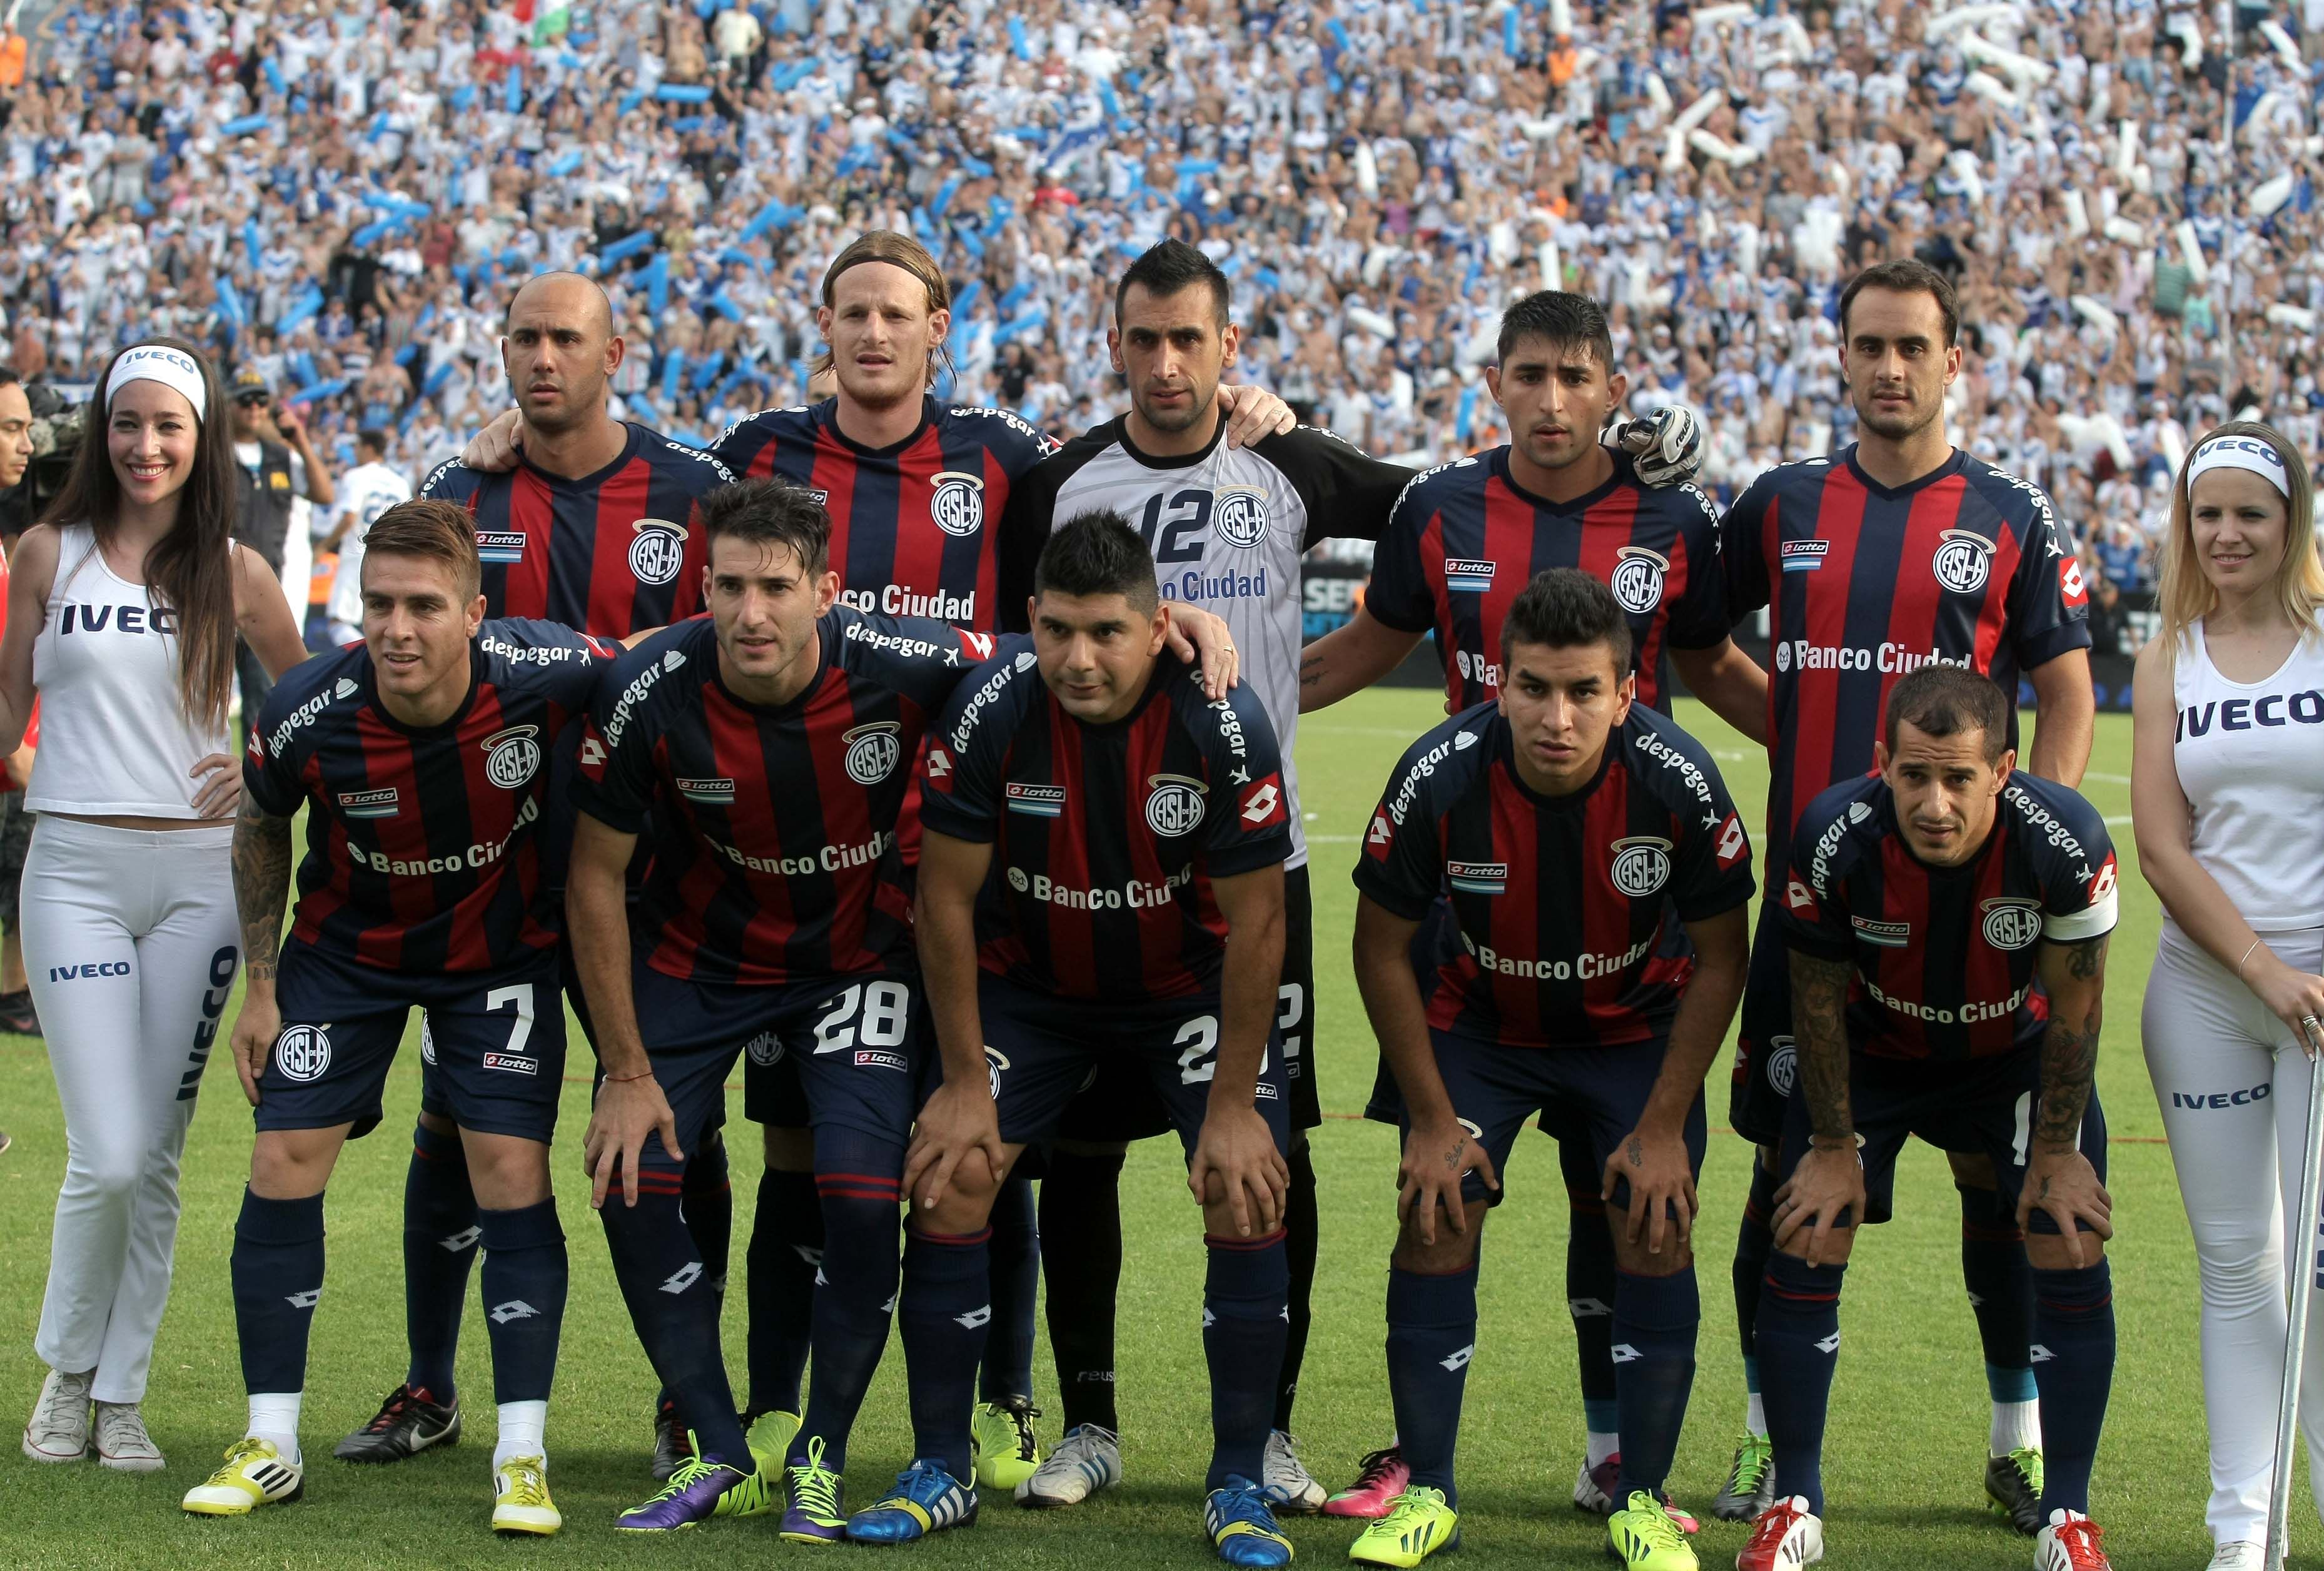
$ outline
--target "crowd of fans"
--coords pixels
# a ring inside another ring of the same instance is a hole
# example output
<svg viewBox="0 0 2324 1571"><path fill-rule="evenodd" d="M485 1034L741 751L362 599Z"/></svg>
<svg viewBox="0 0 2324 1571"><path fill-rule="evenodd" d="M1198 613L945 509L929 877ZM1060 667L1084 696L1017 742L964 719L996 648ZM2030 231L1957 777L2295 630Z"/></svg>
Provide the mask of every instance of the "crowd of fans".
<svg viewBox="0 0 2324 1571"><path fill-rule="evenodd" d="M2249 406L2316 451L2319 429L2314 60L2324 60L2324 3L2241 5L2231 39L2210 0L2027 0L1945 8L1903 0L1655 5L1577 0L433 0L32 5L30 39L0 36L7 237L0 265L9 355L27 377L84 378L124 338L164 331L210 342L305 411L318 448L349 464L357 429L388 432L390 465L417 477L503 404L497 319L513 282L549 266L592 270L607 282L628 353L615 382L629 415L698 443L750 410L801 399L815 348L815 289L829 255L862 227L907 228L936 250L954 286L953 398L1008 407L1060 433L1107 418L1120 398L1102 343L1111 280L1130 255L1170 233L1201 245L1235 280L1240 370L1378 454L1430 461L1502 439L1480 370L1509 299L1553 284L1607 300L1634 411L1681 397L1706 413L1709 487L1729 496L1765 467L1850 439L1834 356L1838 288L1866 260L1918 254L1957 279L1966 356L1950 417L1957 442L2046 486L2085 545L2094 584L2138 591L2188 437Z"/></svg>

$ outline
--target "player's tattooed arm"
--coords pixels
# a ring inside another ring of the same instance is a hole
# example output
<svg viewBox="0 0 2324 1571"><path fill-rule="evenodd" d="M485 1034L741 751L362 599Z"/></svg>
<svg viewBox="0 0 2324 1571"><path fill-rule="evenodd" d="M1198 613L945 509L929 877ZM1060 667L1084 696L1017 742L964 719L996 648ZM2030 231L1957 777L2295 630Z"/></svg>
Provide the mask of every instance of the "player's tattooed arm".
<svg viewBox="0 0 2324 1571"><path fill-rule="evenodd" d="M2073 942L2044 944L2040 958L2040 973L2052 1011L2043 1045L2041 1104L2033 1128L2033 1139L2041 1145L2065 1150L2075 1150L2094 1080L2101 1024L2108 935Z"/></svg>
<svg viewBox="0 0 2324 1571"><path fill-rule="evenodd" d="M1852 1141L1854 1131L1849 1094L1849 1055L1845 1021L1846 1002L1853 968L1849 962L1827 960L1795 950L1789 956L1801 1094L1807 1098L1814 1140L1821 1145Z"/></svg>
<svg viewBox="0 0 2324 1571"><path fill-rule="evenodd" d="M1395 670L1424 635L1386 626L1360 605L1348 623L1305 647L1302 652L1300 710L1305 713L1325 707L1378 681Z"/></svg>
<svg viewBox="0 0 2324 1571"><path fill-rule="evenodd" d="M293 819L268 813L245 795L236 823L232 846L232 865L240 922L245 976L250 986L271 988L275 976L293 856Z"/></svg>

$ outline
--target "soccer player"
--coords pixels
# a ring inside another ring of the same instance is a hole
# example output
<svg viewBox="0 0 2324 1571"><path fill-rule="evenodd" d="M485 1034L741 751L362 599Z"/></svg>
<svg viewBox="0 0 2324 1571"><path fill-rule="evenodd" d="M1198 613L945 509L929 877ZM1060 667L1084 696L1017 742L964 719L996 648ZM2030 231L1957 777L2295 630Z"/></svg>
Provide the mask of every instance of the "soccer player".
<svg viewBox="0 0 2324 1571"><path fill-rule="evenodd" d="M427 1012L423 1049L457 1130L476 1194L498 1408L493 1527L503 1533L554 1534L561 1523L548 1488L544 1428L568 1277L548 1163L564 1063L565 1016L540 846L552 752L561 733L585 713L597 671L618 649L544 621L485 621L475 533L463 510L424 500L394 506L372 524L364 567L364 642L296 667L274 690L252 733L233 855L248 984L230 1042L258 1129L231 1261L250 1423L219 1470L183 1498L187 1512L233 1517L302 1495L304 1471L298 1434L309 1330L324 1279L324 1190L342 1146L380 1123L383 1085L414 1004ZM290 937L281 938L295 815L306 810L309 840Z"/></svg>
<svg viewBox="0 0 2324 1571"><path fill-rule="evenodd" d="M1975 671L1932 661L1898 681L1889 697L1875 777L1841 782L1816 796L1800 819L1774 902L1791 974L1800 1089L1787 1103L1772 1218L1775 1241L1755 1327L1780 1499L1758 1517L1738 1571L1788 1571L1822 1557L1821 1443L1840 1338L1839 1304L1857 1224L1888 1219L1896 1156L1908 1135L1987 1157L2024 1234L2034 1282L2033 1327L2045 1454L2036 1571L2107 1571L2098 1526L2087 1517L2089 1483L2111 1383L2116 1337L2104 1241L2113 1235L2102 1125L2085 1132L2103 1008L2107 937L2116 924L2117 867L2103 818L2070 788L2015 771L2006 690Z"/></svg>
<svg viewBox="0 0 2324 1571"><path fill-rule="evenodd" d="M722 465L609 413L610 377L624 355L602 288L578 274L552 273L532 278L514 292L506 315L501 356L525 435L522 466L491 473L454 459L426 477L420 495L456 502L471 513L481 557L487 617L542 617L602 639L622 639L691 616L700 607L704 551L693 509L703 495L733 478ZM409 1370L370 1421L344 1438L334 1454L349 1462L394 1463L434 1445L456 1443L462 1423L453 1369L478 1224L474 1190L442 1096L426 1070L406 1188L404 1234ZM714 1139L696 1153L687 1173L687 1223L702 1241L711 1277L723 1289L731 1214L724 1146ZM543 846L552 912L571 826L564 792L552 793ZM657 1405L654 1473L665 1477L684 1455L685 1423L665 1397Z"/></svg>
<svg viewBox="0 0 2324 1571"><path fill-rule="evenodd" d="M1746 1428L1713 1512L1734 1520L1765 1511L1775 1492L1751 1330L1767 1267L1775 1149L1798 1066L1775 898L1798 817L1824 788L1871 771L1884 704L1901 676L1926 663L1954 662L1988 676L2014 695L2022 675L2033 690L2038 725L2027 756L2030 773L2071 787L2082 777L2094 730L2087 592L2070 543L2040 488L1964 454L1947 440L1941 406L1960 364L1954 291L1941 273L1906 259L1861 272L1842 291L1842 368L1860 424L1858 442L1834 456L1781 466L1760 476L1730 508L1721 525L1721 555L1730 617L1767 609L1774 667L1768 719L1770 781L1766 833L1767 881L1739 1024L1730 1107L1732 1127L1759 1148L1732 1269L1748 1399ZM1980 1152L1950 1157L1962 1206L1962 1271L1978 1320L1993 1405L1985 1487L1995 1506L2029 1536L2040 1529L2041 1437L2030 1351L2031 1280L2018 1226ZM2016 745L2016 710L2010 708L2002 741Z"/></svg>
<svg viewBox="0 0 2324 1571"><path fill-rule="evenodd" d="M997 1187L1026 1144L1050 1136L1083 1084L1104 1064L1133 1067L1158 1094L1188 1155L1190 1189L1202 1206L1208 1262L1204 1323L1214 1430L1204 1529L1230 1565L1283 1566L1292 1557L1259 1483L1287 1329L1287 1275L1283 1231L1289 1086L1276 1026L1284 938L1283 863L1292 853L1286 774L1264 709L1247 687L1212 702L1184 671L1158 663L1167 623L1147 546L1120 513L1091 513L1052 534L1038 562L1031 640L1010 639L955 691L923 760L923 836L916 926L945 1076L922 1111L903 1179L912 1204L908 1250L953 1261L945 1272L981 1276L984 1215Z"/></svg>
<svg viewBox="0 0 2324 1571"><path fill-rule="evenodd" d="M1539 574L1505 608L1496 697L1434 728L1406 752L1371 821L1356 869L1355 972L1372 1025L1404 1095L1398 1238L1389 1263L1388 1364L1407 1484L1350 1548L1353 1561L1406 1568L1460 1539L1452 1461L1467 1371L1475 1349L1480 1234L1518 1132L1538 1114L1563 1140L1589 1147L1618 1270L1611 1303L1621 1454L1610 1551L1640 1571L1692 1571L1698 1562L1661 1499L1692 1383L1700 1308L1690 1238L1706 1133L1702 1083L1739 1000L1746 966L1750 856L1747 836L1707 751L1637 698L1628 610L1602 583L1572 568ZM1406 956L1446 888L1459 936L1425 1001ZM1669 942L1680 924L1692 947Z"/></svg>
<svg viewBox="0 0 2324 1571"><path fill-rule="evenodd" d="M1300 708L1319 709L1388 674L1432 629L1453 713L1489 701L1499 692L1506 616L1534 573L1552 567L1581 568L1608 585L1626 616L1637 702L1667 715L1674 663L1693 693L1744 734L1765 741L1766 675L1730 641L1718 562L1718 516L1708 498L1646 457L1597 439L1627 392L1602 309L1586 297L1553 290L1527 296L1505 312L1487 384L1519 439L1424 473L1402 490L1378 549L1367 596L1348 624L1307 646L1301 658ZM1573 1484L1576 1507L1610 1515L1621 1502L1611 1313L1617 1285L1613 1237L1604 1225L1598 1160L1579 1133L1559 1146L1572 1212L1567 1258L1567 1298L1576 1333L1588 1447ZM1328 1514L1378 1517L1404 1487L1408 1469L1395 1446L1368 1455L1360 1478L1324 1504ZM1451 934L1447 916L1423 923L1413 958L1428 990ZM1383 1057L1368 1115L1394 1123L1403 1116L1396 1085Z"/></svg>

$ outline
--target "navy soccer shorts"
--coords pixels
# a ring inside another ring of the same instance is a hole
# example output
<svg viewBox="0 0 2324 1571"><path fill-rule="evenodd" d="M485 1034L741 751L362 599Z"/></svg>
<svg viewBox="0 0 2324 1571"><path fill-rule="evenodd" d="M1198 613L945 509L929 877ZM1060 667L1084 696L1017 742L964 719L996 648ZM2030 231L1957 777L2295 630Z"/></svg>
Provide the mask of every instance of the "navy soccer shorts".
<svg viewBox="0 0 2324 1571"><path fill-rule="evenodd" d="M565 1062L567 1033L558 959L553 950L530 955L521 966L490 973L421 975L369 967L302 945L285 945L276 987L282 1027L260 1080L259 1129L295 1130L352 1124L354 1139L367 1133L383 1119L383 1090L413 1006L422 1009L423 1104L466 1130L549 1141L555 1131Z"/></svg>
<svg viewBox="0 0 2324 1571"><path fill-rule="evenodd" d="M1966 1060L1904 1060L1851 1054L1850 1096L1867 1192L1867 1224L1884 1223L1893 1215L1895 1160L1907 1138L1916 1136L1948 1152L1986 1154L1991 1159L2001 1196L2014 1208L2023 1187L2033 1113L2040 1095L2041 1056L2038 1043L2006 1054ZM1804 1098L1794 1096L1785 1107L1777 1181L1786 1181L1808 1149L1812 1123ZM2080 1129L2080 1145L2103 1184L2107 1171L2106 1123L2094 1090ZM2047 1214L2036 1209L2028 1223L2032 1231L2055 1234L2059 1229Z"/></svg>
<svg viewBox="0 0 2324 1571"><path fill-rule="evenodd" d="M1109 1062L1141 1074L1190 1156L1207 1111L1222 1025L1219 1001L1214 995L1141 1005L1133 1010L1098 1002L1060 1000L981 973L979 998L991 1088L1003 1141L1026 1145L1064 1135L1092 1139L1065 1123L1068 1109ZM1278 1035L1271 1030L1253 1102L1281 1149L1287 1150L1291 1124L1288 1081Z"/></svg>
<svg viewBox="0 0 2324 1571"><path fill-rule="evenodd" d="M680 1147L690 1153L706 1133L725 1123L725 1080L741 1057L789 1079L800 1125L844 1127L900 1144L908 1141L915 1115L932 1084L936 1060L915 979L886 974L778 985L743 985L682 981L641 964L633 966L633 1003L656 1077L672 1109ZM640 1165L671 1165L657 1133L647 1141Z"/></svg>
<svg viewBox="0 0 2324 1571"><path fill-rule="evenodd" d="M1291 1129L1304 1132L1322 1123L1314 1046L1315 999L1311 883L1307 866L1285 871L1285 946L1275 1033L1282 1045ZM1069 1107L1056 1131L1059 1136L1095 1143L1130 1142L1167 1133L1174 1127L1168 1112L1139 1067L1126 1059L1110 1059L1101 1064L1095 1078Z"/></svg>
<svg viewBox="0 0 2324 1571"><path fill-rule="evenodd" d="M1762 902L1748 967L1746 987L1740 1008L1730 1087L1729 1121L1738 1134L1757 1145L1774 1146L1784 1137L1785 1111L1796 1077L1797 1058L1793 1031L1788 948L1778 921L1778 901Z"/></svg>
<svg viewBox="0 0 2324 1571"><path fill-rule="evenodd" d="M1498 1205L1508 1193L1507 1165L1519 1132L1538 1114L1544 1131L1569 1149L1586 1145L1593 1156L1593 1173L1602 1173L1607 1161L1640 1122L1663 1065L1666 1038L1610 1047L1543 1049L1511 1048L1432 1029L1430 1035L1437 1067L1457 1116L1490 1158L1503 1187L1496 1196L1472 1169L1463 1177L1462 1197ZM1691 1170L1699 1179L1707 1147L1707 1123L1703 1096L1697 1093L1683 1127ZM1618 1183L1613 1207L1628 1211L1628 1185Z"/></svg>

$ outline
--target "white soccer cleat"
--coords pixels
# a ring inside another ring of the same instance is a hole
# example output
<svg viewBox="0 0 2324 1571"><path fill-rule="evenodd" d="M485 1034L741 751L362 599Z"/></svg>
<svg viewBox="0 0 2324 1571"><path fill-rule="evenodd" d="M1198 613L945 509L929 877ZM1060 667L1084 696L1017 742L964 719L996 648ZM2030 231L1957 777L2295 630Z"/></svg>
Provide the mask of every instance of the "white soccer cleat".
<svg viewBox="0 0 2324 1571"><path fill-rule="evenodd" d="M1781 1497L1755 1520L1751 1539L1737 1558L1738 1571L1789 1571L1821 1561L1825 1550L1821 1519L1810 1511L1804 1496Z"/></svg>
<svg viewBox="0 0 2324 1571"><path fill-rule="evenodd" d="M32 1413L23 1434L22 1449L26 1457L42 1463L65 1463L83 1460L90 1454L91 1391L95 1371L74 1375L51 1370L45 1379Z"/></svg>
<svg viewBox="0 0 2324 1571"><path fill-rule="evenodd" d="M1078 1504L1096 1491L1117 1484L1123 1476L1118 1435L1096 1425L1082 1425L1070 1430L1030 1477L1016 1486L1014 1498L1020 1506L1038 1509L1056 1509Z"/></svg>
<svg viewBox="0 0 2324 1571"><path fill-rule="evenodd" d="M2111 1571L2110 1563L2099 1546L2104 1529L2082 1513L2059 1508L2051 1511L2049 1520L2036 1538L2036 1571Z"/></svg>
<svg viewBox="0 0 2324 1571"><path fill-rule="evenodd" d="M1328 1492L1306 1470L1296 1454L1296 1439L1282 1429L1271 1430L1264 1450L1262 1492L1271 1507L1280 1513L1312 1514L1321 1511Z"/></svg>
<svg viewBox="0 0 2324 1571"><path fill-rule="evenodd" d="M2264 1545L2255 1541L2242 1540L2218 1544L2206 1571L2265 1571L2266 1560Z"/></svg>
<svg viewBox="0 0 2324 1571"><path fill-rule="evenodd" d="M120 1471L139 1473L159 1471L165 1467L165 1459L147 1432L138 1404L96 1403L96 1448L102 1465Z"/></svg>
<svg viewBox="0 0 2324 1571"><path fill-rule="evenodd" d="M269 1503L295 1502L303 1495L303 1465L285 1459L272 1442L247 1436L235 1443L225 1455L225 1465L183 1497L181 1509L189 1513L214 1516L242 1516Z"/></svg>

